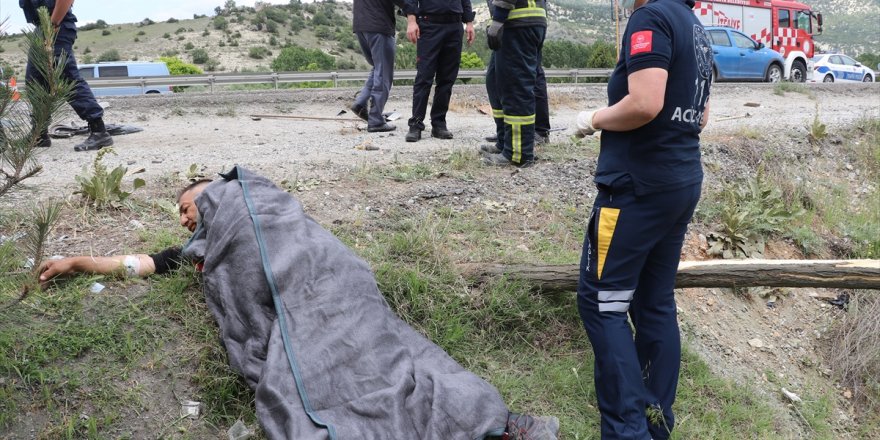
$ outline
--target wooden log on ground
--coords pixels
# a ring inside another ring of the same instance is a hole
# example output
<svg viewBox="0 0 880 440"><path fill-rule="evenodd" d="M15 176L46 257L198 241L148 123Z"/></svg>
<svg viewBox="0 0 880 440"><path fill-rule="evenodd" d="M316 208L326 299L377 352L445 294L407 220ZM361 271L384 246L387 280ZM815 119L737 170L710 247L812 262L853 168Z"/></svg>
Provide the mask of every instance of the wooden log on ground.
<svg viewBox="0 0 880 440"><path fill-rule="evenodd" d="M676 288L701 287L791 287L880 289L880 260L711 260L707 261L684 261L680 263L676 279ZM502 275L524 281L545 292L576 291L579 275L579 265L512 265L490 264L467 264L462 267L466 278L478 284Z"/></svg>

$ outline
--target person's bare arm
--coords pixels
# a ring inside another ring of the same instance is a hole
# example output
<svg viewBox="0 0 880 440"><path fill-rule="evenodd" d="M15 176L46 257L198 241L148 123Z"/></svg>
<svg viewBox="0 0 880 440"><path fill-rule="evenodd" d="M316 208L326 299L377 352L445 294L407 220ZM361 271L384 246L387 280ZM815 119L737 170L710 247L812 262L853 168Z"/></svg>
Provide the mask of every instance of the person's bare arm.
<svg viewBox="0 0 880 440"><path fill-rule="evenodd" d="M144 254L136 254L132 255L121 255L105 257L81 256L70 257L56 260L49 260L42 263L39 270L41 284L59 275L69 275L78 273L109 274L117 273L132 276L147 276L155 272L156 268L151 256Z"/></svg>
<svg viewBox="0 0 880 440"><path fill-rule="evenodd" d="M75 0L56 0L54 9L53 9L50 20L55 27L59 26L65 16L72 6Z"/></svg>
<svg viewBox="0 0 880 440"><path fill-rule="evenodd" d="M636 129L646 124L655 118L662 109L664 104L668 72L661 68L646 68L630 74L628 78L628 94L622 99L612 106L596 111L592 119L592 124L595 129L603 129L615 131L627 131Z"/></svg>

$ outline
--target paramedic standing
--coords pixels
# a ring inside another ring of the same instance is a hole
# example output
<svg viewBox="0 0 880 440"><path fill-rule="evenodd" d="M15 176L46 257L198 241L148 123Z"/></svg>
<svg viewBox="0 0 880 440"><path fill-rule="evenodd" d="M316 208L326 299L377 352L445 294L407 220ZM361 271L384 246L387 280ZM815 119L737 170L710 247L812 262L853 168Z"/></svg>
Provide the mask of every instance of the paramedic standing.
<svg viewBox="0 0 880 440"><path fill-rule="evenodd" d="M576 136L586 136L602 129L598 163L594 180L599 189L587 227L582 254L577 301L580 315L595 355L594 381L601 418L601 439L667 440L674 425L673 407L680 368L680 339L673 288L686 230L700 195L702 176L699 136L707 121L712 57L711 47L705 31L692 12L695 0L622 0L622 7L633 10L621 43L621 55L608 84L608 107L578 114ZM635 331L633 336L627 314Z"/></svg>
<svg viewBox="0 0 880 440"><path fill-rule="evenodd" d="M541 51L547 27L545 0L488 0L492 20L486 32L488 45L493 50L486 76L486 86L496 125L501 153L484 152L483 162L496 166L513 165L522 167L532 165L535 159L534 154L536 111L535 91Z"/></svg>
<svg viewBox="0 0 880 440"><path fill-rule="evenodd" d="M63 79L71 82L73 86L68 102L80 118L87 121L90 133L89 137L82 143L74 147L75 151L97 150L113 144L113 139L106 130L103 118L103 109L97 102L89 86L79 73L73 50L73 45L77 37L76 16L70 11L74 0L19 0L19 5L23 9L26 21L40 29L39 16L36 10L40 7L46 7L50 14L51 23L58 32L54 44L54 55L57 62L63 54L66 59L62 75ZM26 68L26 80L45 85L46 80L30 59ZM41 132L37 146L46 147L52 146L48 133L48 127L33 127Z"/></svg>
<svg viewBox="0 0 880 440"><path fill-rule="evenodd" d="M413 87L412 115L409 121L409 131L405 137L406 142L415 142L421 139L421 133L425 128L424 120L432 84L436 81L431 109L431 133L433 137L443 139L453 139L453 134L448 130L446 118L453 85L457 78L461 58L463 29L462 22L465 26L464 31L469 46L473 41L475 36L473 25L474 14L470 0L407 0L409 13L407 17L407 36L410 42L416 44L417 56L417 72Z"/></svg>

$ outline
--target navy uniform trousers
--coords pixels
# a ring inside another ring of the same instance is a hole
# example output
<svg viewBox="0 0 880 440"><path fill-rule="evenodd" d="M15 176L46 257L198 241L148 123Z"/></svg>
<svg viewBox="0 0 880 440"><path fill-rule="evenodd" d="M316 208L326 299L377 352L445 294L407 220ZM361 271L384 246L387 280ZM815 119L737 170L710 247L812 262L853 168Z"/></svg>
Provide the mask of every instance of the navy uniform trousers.
<svg viewBox="0 0 880 440"><path fill-rule="evenodd" d="M502 36L502 46L492 53L486 75L487 91L495 122L498 144L502 151L502 155L513 163L522 164L534 160L535 117L536 103L535 91L541 50L547 29L542 26L504 28Z"/></svg>
<svg viewBox="0 0 880 440"><path fill-rule="evenodd" d="M64 79L70 81L73 85L72 91L68 98L68 102L80 118L87 121L102 118L104 113L102 108L97 102L89 86L79 73L72 46L76 39L77 31L74 23L63 22L58 32L54 45L54 55L58 61L63 53L66 57L63 74ZM40 70L29 61L26 67L26 78L27 82L35 81L40 84L45 85L46 81Z"/></svg>
<svg viewBox="0 0 880 440"><path fill-rule="evenodd" d="M432 84L436 82L433 101L431 108L431 124L433 128L447 128L446 117L453 87L459 71L462 47L463 28L460 15L455 21L440 22L433 20L434 16L419 18L420 37L417 42L417 72L413 88L413 101L412 116L408 122L409 127L425 130L424 120Z"/></svg>
<svg viewBox="0 0 880 440"><path fill-rule="evenodd" d="M601 185L595 201L584 242L577 299L579 312L595 354L594 379L601 420L602 439L653 440L668 440L674 422L672 410L679 373L681 348L673 289L685 233L700 195L701 184L697 184L671 191L635 196L631 183L614 189ZM647 420L646 407L652 407L661 411L663 417L655 425ZM635 337L626 316L631 319Z"/></svg>

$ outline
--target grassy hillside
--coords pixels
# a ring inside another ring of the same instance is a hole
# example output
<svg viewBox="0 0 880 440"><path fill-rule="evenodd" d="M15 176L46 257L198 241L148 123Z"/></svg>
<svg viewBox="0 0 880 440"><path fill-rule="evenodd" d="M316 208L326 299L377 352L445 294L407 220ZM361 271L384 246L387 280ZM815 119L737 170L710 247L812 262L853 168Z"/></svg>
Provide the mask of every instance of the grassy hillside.
<svg viewBox="0 0 880 440"><path fill-rule="evenodd" d="M319 49L335 58L338 69L362 69L367 68L351 30L351 2L325 0L317 3L266 6L258 10L250 7L223 9L214 17L180 18L154 23L149 20L138 23L90 25L82 29L75 47L75 54L80 63L112 58L127 60L155 60L162 56L176 56L188 62L194 62L207 71L269 71L271 62L285 45L294 44L307 48ZM877 1L861 2L854 0L816 0L809 3L825 15L825 34L817 38L820 48L840 50L855 56L864 53L877 53L880 42L880 5ZM549 8L550 25L547 38L587 44L600 41L614 44L617 38L610 2L605 0L551 0ZM25 64L22 36L10 36L0 43L3 67L20 76ZM484 0L474 0L474 8L477 13L478 40L472 50L485 59L489 56L481 30L489 17ZM403 19L398 19L399 47L406 52L412 49L404 37L405 24Z"/></svg>

